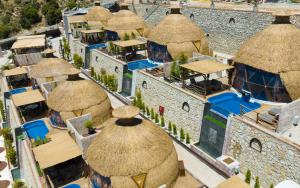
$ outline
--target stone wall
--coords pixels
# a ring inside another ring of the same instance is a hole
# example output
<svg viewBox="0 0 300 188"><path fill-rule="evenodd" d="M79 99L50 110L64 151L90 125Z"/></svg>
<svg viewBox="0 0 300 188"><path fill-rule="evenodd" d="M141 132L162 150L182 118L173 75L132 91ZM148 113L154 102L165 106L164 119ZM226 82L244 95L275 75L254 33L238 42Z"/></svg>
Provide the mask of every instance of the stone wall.
<svg viewBox="0 0 300 188"><path fill-rule="evenodd" d="M204 110L205 100L199 97L185 91L178 87L171 85L160 78L154 77L143 71L138 71L136 75L136 85L141 91L143 100L148 106L153 108L155 112L159 112L159 106L164 106L164 115L166 124L168 125L168 122L171 121L177 125L178 130L182 128L189 133L193 141L198 142L199 140L202 121L203 112ZM182 109L183 105L186 101L189 106L189 112Z"/></svg>
<svg viewBox="0 0 300 188"><path fill-rule="evenodd" d="M267 26L273 22L274 18L271 13L261 12L244 11L232 10L225 10L205 8L197 7L186 7L181 10L182 14L190 18L208 34L209 34L209 43L211 48L215 51L233 55L247 39ZM138 14L146 19L146 22L151 25L155 25L165 17L168 10L166 6L145 5L140 4L135 6ZM300 16L292 16L292 23L295 23L299 28L300 24ZM148 12L145 10L148 9Z"/></svg>
<svg viewBox="0 0 300 188"><path fill-rule="evenodd" d="M235 117L231 119L231 144L229 150L229 155L232 156L240 162L242 172L246 173L247 169L250 169L254 177L259 176L262 187L269 187L272 183L275 185L283 180L290 179L300 184L300 147L290 143L275 132L269 132L261 127L239 117ZM259 140L252 142L252 147L249 146L253 138ZM261 142L261 153L260 149L258 142Z"/></svg>
<svg viewBox="0 0 300 188"><path fill-rule="evenodd" d="M85 63L85 55L86 55L85 53L87 45L82 43L77 39L72 39L71 38L72 42L70 42L70 44L72 55L72 59L74 54L78 54L82 59Z"/></svg>
<svg viewBox="0 0 300 188"><path fill-rule="evenodd" d="M300 118L300 99L294 101L283 106L281 112L279 116L279 120L277 130L279 132L281 132L288 129L292 127L294 122L293 121L293 120L295 116L299 116Z"/></svg>
<svg viewBox="0 0 300 188"><path fill-rule="evenodd" d="M107 74L114 74L118 80L118 91L121 91L122 87L123 74L124 62L114 58L114 57L108 55L98 50L91 50L91 58L90 63L91 67L94 67L95 73L96 71L99 75L100 73L101 68L104 68L106 70Z"/></svg>

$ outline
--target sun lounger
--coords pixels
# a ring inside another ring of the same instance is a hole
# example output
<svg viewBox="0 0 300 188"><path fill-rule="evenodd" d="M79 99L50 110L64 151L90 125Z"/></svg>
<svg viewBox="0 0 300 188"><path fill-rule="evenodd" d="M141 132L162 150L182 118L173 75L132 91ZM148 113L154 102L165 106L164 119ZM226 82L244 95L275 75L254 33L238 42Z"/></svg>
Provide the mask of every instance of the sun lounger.
<svg viewBox="0 0 300 188"><path fill-rule="evenodd" d="M267 112L269 113L269 114L276 117L277 119L278 117L281 112L281 108L273 108Z"/></svg>
<svg viewBox="0 0 300 188"><path fill-rule="evenodd" d="M277 122L276 121L275 117L267 113L262 113L258 115L259 120L263 121L271 125L273 125Z"/></svg>

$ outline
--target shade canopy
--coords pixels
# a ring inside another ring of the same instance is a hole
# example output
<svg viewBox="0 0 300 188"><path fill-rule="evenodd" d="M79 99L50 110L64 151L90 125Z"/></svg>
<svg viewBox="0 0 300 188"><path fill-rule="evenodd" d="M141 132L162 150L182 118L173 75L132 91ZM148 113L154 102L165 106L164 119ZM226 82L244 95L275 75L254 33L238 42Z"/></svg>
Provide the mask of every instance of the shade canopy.
<svg viewBox="0 0 300 188"><path fill-rule="evenodd" d="M79 74L80 72L80 70L73 67L74 66L70 64L66 61L60 58L44 58L40 60L37 65L35 65L31 66L30 72L30 76L34 78L40 78L53 77L66 75L70 75Z"/></svg>
<svg viewBox="0 0 300 188"><path fill-rule="evenodd" d="M131 119L126 119L123 123L122 119L117 119L114 121L109 121L101 133L95 137L91 144L88 148L86 154L87 161L90 167L99 174L106 177L110 177L112 183L112 187L122 187L127 188L136 187L136 185L132 178L134 176L146 173L145 188L158 187L165 183L168 187L177 179L178 169L177 155L171 139L161 128L149 121L135 118ZM137 110L133 107L122 107L112 114L117 114L118 117L131 117L136 114Z"/></svg>
<svg viewBox="0 0 300 188"><path fill-rule="evenodd" d="M43 47L47 44L46 43L45 35L32 35L30 36L26 36L18 37L16 42L12 45L11 49L15 49L30 48L39 47Z"/></svg>
<svg viewBox="0 0 300 188"><path fill-rule="evenodd" d="M219 72L225 70L235 68L232 66L228 65L218 62L214 60L203 60L199 61L196 61L194 62L181 65L180 66L187 69L198 73L207 75L208 74Z"/></svg>
<svg viewBox="0 0 300 188"><path fill-rule="evenodd" d="M68 23L70 24L77 23L81 23L85 22L85 15L76 15L74 16L69 16L68 19Z"/></svg>
<svg viewBox="0 0 300 188"><path fill-rule="evenodd" d="M77 157L81 156L81 152L79 148L75 142L69 135L66 131L60 131L60 132L53 134L50 135L50 137L51 141L45 144L33 148L33 152L37 161L38 162L41 169L45 169L56 165Z"/></svg>
<svg viewBox="0 0 300 188"><path fill-rule="evenodd" d="M216 188L250 188L250 185L249 185L242 180L242 179L237 176L234 176L230 178L219 184Z"/></svg>
<svg viewBox="0 0 300 188"><path fill-rule="evenodd" d="M40 53L45 54L49 54L57 52L54 50L54 49L48 48Z"/></svg>
<svg viewBox="0 0 300 188"><path fill-rule="evenodd" d="M90 30L82 30L79 32L86 34L99 33L105 32L103 30L99 29L92 29Z"/></svg>
<svg viewBox="0 0 300 188"><path fill-rule="evenodd" d="M6 70L4 70L3 73L5 77L19 75L26 74L28 73L26 69L23 67L17 67L12 69Z"/></svg>
<svg viewBox="0 0 300 188"><path fill-rule="evenodd" d="M28 90L28 91L21 93L12 95L11 97L13 102L17 107L25 105L32 104L43 101L45 101L45 99L43 95L41 94L39 90Z"/></svg>
<svg viewBox="0 0 300 188"><path fill-rule="evenodd" d="M120 41L114 41L113 44L120 47L125 48L127 47L141 45L145 45L146 43L146 42L138 40L132 39L134 40Z"/></svg>
<svg viewBox="0 0 300 188"><path fill-rule="evenodd" d="M85 20L87 23L92 22L96 22L100 24L100 23L102 24L98 26L105 26L108 20L112 17L112 13L107 9L103 7L99 6L93 6L87 13L85 16Z"/></svg>
<svg viewBox="0 0 300 188"><path fill-rule="evenodd" d="M130 37L131 33L132 32L138 32L139 35L144 36L144 33L147 26L146 25L144 19L140 17L134 13L128 10L120 10L120 11L114 14L112 18L108 20L107 25L105 29L108 30L116 32L127 32L127 33Z"/></svg>

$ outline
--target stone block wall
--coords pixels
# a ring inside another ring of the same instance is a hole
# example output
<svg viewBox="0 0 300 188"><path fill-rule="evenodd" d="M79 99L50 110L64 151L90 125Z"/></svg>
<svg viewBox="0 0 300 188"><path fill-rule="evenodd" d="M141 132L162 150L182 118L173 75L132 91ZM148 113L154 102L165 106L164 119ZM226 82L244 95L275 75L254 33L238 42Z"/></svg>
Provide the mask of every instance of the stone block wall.
<svg viewBox="0 0 300 188"><path fill-rule="evenodd" d="M91 58L90 63L91 67L94 67L95 73L96 71L99 75L100 73L101 68L104 68L106 70L107 74L114 74L118 80L118 91L121 91L122 87L123 74L123 70L125 63L126 62L121 61L98 50L91 50Z"/></svg>
<svg viewBox="0 0 300 188"><path fill-rule="evenodd" d="M293 120L295 116L299 116L300 118L300 99L299 99L295 101L294 101L283 106L281 112L279 116L279 120L277 130L278 132L282 132L292 127L294 122L293 121Z"/></svg>
<svg viewBox="0 0 300 188"><path fill-rule="evenodd" d="M178 129L183 128L185 132L188 132L195 143L199 141L203 112L204 110L205 100L199 97L185 91L178 87L171 85L160 78L154 77L143 71L138 71L136 75L136 86L141 90L142 98L146 105L154 109L155 113L159 111L159 106L164 106L164 117L167 126L169 121L175 123ZM189 111L182 109L183 105L186 101L189 107Z"/></svg>
<svg viewBox="0 0 300 188"><path fill-rule="evenodd" d="M73 48L72 57L72 59L74 54L78 54L82 59L84 61L85 61L86 51L85 53L87 45L82 43L77 39L73 39L73 43L72 41L73 47L70 48Z"/></svg>
<svg viewBox="0 0 300 188"><path fill-rule="evenodd" d="M215 9L196 7L186 7L181 9L181 13L194 21L197 25L203 29L205 33L209 34L209 42L210 48L215 51L224 53L234 55L243 43L250 37L254 35L273 22L274 18L271 13L263 12L241 11L235 10ZM144 5L140 4L135 6L138 14L139 15L145 18L147 23L153 26L160 22L166 15L168 8L164 6L159 6L156 10L154 5ZM290 21L300 28L300 16L293 16ZM155 11L152 13L153 9ZM145 10L148 9L148 12Z"/></svg>
<svg viewBox="0 0 300 188"><path fill-rule="evenodd" d="M283 180L290 179L300 184L300 146L293 144L281 137L276 132L270 132L261 127L239 117L233 117L231 120L231 144L229 150L229 154L240 162L242 172L246 173L247 169L251 170L253 177L258 176L263 187L269 187L271 183L275 185Z"/></svg>

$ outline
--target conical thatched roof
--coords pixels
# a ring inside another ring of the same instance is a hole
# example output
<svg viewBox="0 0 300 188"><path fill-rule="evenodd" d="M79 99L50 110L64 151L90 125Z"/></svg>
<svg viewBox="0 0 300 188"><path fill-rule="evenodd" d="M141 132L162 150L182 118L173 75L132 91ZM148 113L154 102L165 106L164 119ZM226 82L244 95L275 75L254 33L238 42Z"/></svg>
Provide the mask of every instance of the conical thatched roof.
<svg viewBox="0 0 300 188"><path fill-rule="evenodd" d="M270 25L260 32L255 35L243 44L240 49L236 54L234 58L234 62L243 64L262 70L276 74L280 74L280 76L291 98L294 100L300 97L299 77L300 69L300 30L295 26L289 22L289 14L283 13L277 13L273 15L277 16L276 17L274 23Z"/></svg>
<svg viewBox="0 0 300 188"><path fill-rule="evenodd" d="M94 6L89 10L85 16L85 19L87 23L92 22L90 23L95 23L95 22L104 24L102 26L106 25L107 21L112 17L112 13L107 9L103 7L99 6Z"/></svg>
<svg viewBox="0 0 300 188"><path fill-rule="evenodd" d="M132 177L143 173L147 173L144 187L149 188L158 187L163 184L167 184L168 187L177 179L178 170L177 155L171 139L169 137L163 130L149 121L135 118L132 118L130 122L127 118L124 124L121 119L117 119L110 124L105 126L103 130L92 142L87 151L86 156L87 161L90 167L99 174L110 178L112 182L112 187L119 188L130 188L137 187ZM132 107L123 107L123 109L118 109L113 114L123 117L129 117L136 113L136 109L129 109Z"/></svg>
<svg viewBox="0 0 300 188"><path fill-rule="evenodd" d="M60 58L44 58L40 60L37 65L35 65L31 66L30 71L30 76L33 78L40 78L53 77L66 75L70 75L79 74L80 72L81 71L75 68L70 64L66 61Z"/></svg>
<svg viewBox="0 0 300 188"><path fill-rule="evenodd" d="M49 108L61 113L64 117L71 117L72 112L74 117L75 117L90 113L92 115L92 119L94 123L99 124L103 122L110 117L111 113L111 104L109 99L105 91L92 81L88 80L80 80L76 81L65 81L60 84L50 93L48 97L47 104Z"/></svg>
<svg viewBox="0 0 300 188"><path fill-rule="evenodd" d="M138 31L140 35L143 35L144 30L146 27L145 21L134 13L128 10L120 10L119 12L115 13L111 19L107 21L107 29L117 32L127 31L131 31L133 30ZM132 33L128 33L129 35Z"/></svg>
<svg viewBox="0 0 300 188"><path fill-rule="evenodd" d="M235 62L245 64L265 71L270 72L277 74L281 72L294 71L300 71L300 30L295 26L291 24L271 24L262 31L258 33L251 38L242 45L240 49L236 54L234 60Z"/></svg>
<svg viewBox="0 0 300 188"><path fill-rule="evenodd" d="M148 36L148 40L151 41L158 43L158 44L165 45L169 43L177 43L190 42L201 41L202 38L204 38L204 32L194 23L191 20L180 14L171 14L167 16L158 24L158 25L151 30Z"/></svg>

